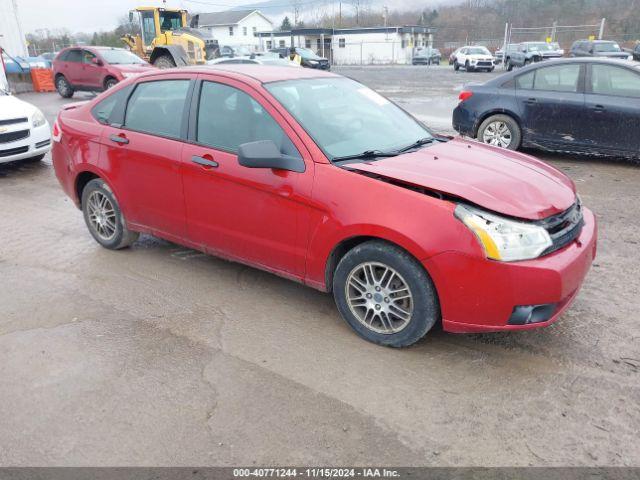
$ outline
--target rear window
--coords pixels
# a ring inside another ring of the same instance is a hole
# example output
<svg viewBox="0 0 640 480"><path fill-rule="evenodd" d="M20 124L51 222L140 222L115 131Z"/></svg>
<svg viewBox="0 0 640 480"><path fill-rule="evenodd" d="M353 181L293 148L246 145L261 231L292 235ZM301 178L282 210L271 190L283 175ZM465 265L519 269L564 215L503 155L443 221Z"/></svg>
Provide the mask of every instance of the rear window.
<svg viewBox="0 0 640 480"><path fill-rule="evenodd" d="M137 86L128 103L125 118L125 126L130 129L165 137L180 138L181 116L184 109L190 80L161 80L141 83Z"/></svg>
<svg viewBox="0 0 640 480"><path fill-rule="evenodd" d="M578 83L580 75L580 64L570 64L568 65L561 65L537 69L535 73L534 88L536 90L564 92L578 92Z"/></svg>
<svg viewBox="0 0 640 480"><path fill-rule="evenodd" d="M71 62L82 62L82 51L77 49L73 49L75 50L69 50L64 57L64 61Z"/></svg>

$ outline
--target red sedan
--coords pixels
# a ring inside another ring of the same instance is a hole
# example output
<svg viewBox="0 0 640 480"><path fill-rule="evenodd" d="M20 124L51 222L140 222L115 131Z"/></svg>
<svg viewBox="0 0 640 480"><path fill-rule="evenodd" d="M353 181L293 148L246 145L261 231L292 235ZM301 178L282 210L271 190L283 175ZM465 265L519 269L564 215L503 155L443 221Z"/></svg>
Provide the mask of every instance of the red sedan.
<svg viewBox="0 0 640 480"><path fill-rule="evenodd" d="M55 85L58 92L63 98L71 98L76 91L102 91L111 88L124 79L135 76L155 68L137 56L125 49L109 47L95 47L74 47L63 49L53 61L53 72Z"/></svg>
<svg viewBox="0 0 640 480"><path fill-rule="evenodd" d="M54 127L53 163L61 186L83 212L90 234L105 248L118 249L131 245L142 232L278 274L334 295L340 313L358 334L374 343L398 347L410 345L425 335L438 322L450 332L480 332L528 329L552 324L575 297L596 254L596 223L593 213L582 205L571 180L556 169L530 156L470 141L437 136L392 102L353 80L317 70L243 65L154 71L126 81L88 103L71 105L61 111Z"/></svg>

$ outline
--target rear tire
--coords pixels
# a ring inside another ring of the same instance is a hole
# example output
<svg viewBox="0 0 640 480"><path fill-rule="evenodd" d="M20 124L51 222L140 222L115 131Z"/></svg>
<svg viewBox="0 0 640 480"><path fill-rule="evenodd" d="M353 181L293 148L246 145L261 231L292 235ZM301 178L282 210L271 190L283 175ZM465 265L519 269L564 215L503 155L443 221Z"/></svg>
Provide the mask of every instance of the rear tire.
<svg viewBox="0 0 640 480"><path fill-rule="evenodd" d="M490 116L484 120L478 129L476 138L481 142L511 150L516 150L520 147L521 141L521 130L517 122L509 115L498 114ZM508 138L508 144L506 143Z"/></svg>
<svg viewBox="0 0 640 480"><path fill-rule="evenodd" d="M82 192L82 209L89 232L100 245L106 248L115 250L127 247L134 243L139 238L139 233L131 231L127 228L125 219L114 195L109 186L102 179L93 179L87 183Z"/></svg>
<svg viewBox="0 0 640 480"><path fill-rule="evenodd" d="M57 90L61 97L66 98L71 98L74 93L74 89L68 81L63 75L59 75L56 79L55 84Z"/></svg>
<svg viewBox="0 0 640 480"><path fill-rule="evenodd" d="M341 315L359 336L373 343L393 347L403 347L411 345L421 339L440 318L440 309L436 291L431 279L420 263L408 253L396 246L380 240L372 240L358 245L344 255L336 268L333 280L333 291L336 304Z"/></svg>
<svg viewBox="0 0 640 480"><path fill-rule="evenodd" d="M154 62L153 65L160 69L175 68L176 64L172 57L168 55L164 55L157 57Z"/></svg>

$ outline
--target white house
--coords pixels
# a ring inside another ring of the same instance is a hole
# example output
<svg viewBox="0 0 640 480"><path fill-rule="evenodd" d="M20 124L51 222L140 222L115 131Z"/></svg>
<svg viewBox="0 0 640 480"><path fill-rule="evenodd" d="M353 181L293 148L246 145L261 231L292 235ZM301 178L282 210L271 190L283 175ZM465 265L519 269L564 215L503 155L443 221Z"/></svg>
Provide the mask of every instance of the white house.
<svg viewBox="0 0 640 480"><path fill-rule="evenodd" d="M201 28L208 29L217 40L220 46L230 45L231 46L249 46L254 48L259 46L259 38L255 35L259 32L269 32L273 31L273 24L270 20L257 10L231 10L229 11L195 14L191 21L191 26L195 28Z"/></svg>
<svg viewBox="0 0 640 480"><path fill-rule="evenodd" d="M352 28L333 29L329 28L304 28L281 32L258 32L261 50L282 47L297 46L310 48L319 55L330 59L332 64L339 65L392 64L403 64L410 63L415 49L419 47L432 47L435 29L428 26L407 26Z"/></svg>

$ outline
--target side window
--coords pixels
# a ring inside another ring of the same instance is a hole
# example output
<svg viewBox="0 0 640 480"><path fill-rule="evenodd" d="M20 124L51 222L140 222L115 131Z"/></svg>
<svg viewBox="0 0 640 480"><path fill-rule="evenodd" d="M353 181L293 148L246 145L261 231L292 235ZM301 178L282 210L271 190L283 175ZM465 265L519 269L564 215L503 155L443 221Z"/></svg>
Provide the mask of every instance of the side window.
<svg viewBox="0 0 640 480"><path fill-rule="evenodd" d="M152 40L156 37L156 31L154 15L152 11L141 11L142 25L142 31L143 41L145 45L150 44Z"/></svg>
<svg viewBox="0 0 640 480"><path fill-rule="evenodd" d="M128 103L125 118L125 126L130 129L167 137L179 138L181 125L180 120L184 108L190 80L162 80L158 81L145 82L138 84Z"/></svg>
<svg viewBox="0 0 640 480"><path fill-rule="evenodd" d="M126 98L131 90L130 88L122 88L97 104L91 111L94 118L99 122L103 124L111 124L110 117L116 106L121 102L126 101Z"/></svg>
<svg viewBox="0 0 640 480"><path fill-rule="evenodd" d="M83 63L87 64L91 64L96 56L95 54L87 50L83 50L82 53L82 59Z"/></svg>
<svg viewBox="0 0 640 480"><path fill-rule="evenodd" d="M593 64L591 67L591 91L595 94L640 98L640 76L633 72L623 68L614 67L607 65Z"/></svg>
<svg viewBox="0 0 640 480"><path fill-rule="evenodd" d="M81 50L75 49L69 51L68 52L65 58L65 61L70 62L75 62L79 63L82 62L82 55Z"/></svg>
<svg viewBox="0 0 640 480"><path fill-rule="evenodd" d="M534 86L534 90L565 92L578 92L578 83L580 75L580 64L568 64L542 68L536 70Z"/></svg>
<svg viewBox="0 0 640 480"><path fill-rule="evenodd" d="M516 89L533 89L535 70L522 75L519 75L516 79Z"/></svg>
<svg viewBox="0 0 640 480"><path fill-rule="evenodd" d="M345 48L346 44L346 42L345 38L339 38L338 44L339 42L339 48Z"/></svg>
<svg viewBox="0 0 640 480"><path fill-rule="evenodd" d="M238 89L222 84L211 82L203 82L201 91L198 112L196 140L200 143L216 148L236 153L240 144L263 140L272 140L279 148L283 154L300 157L300 155L284 131L264 108L246 93Z"/></svg>

